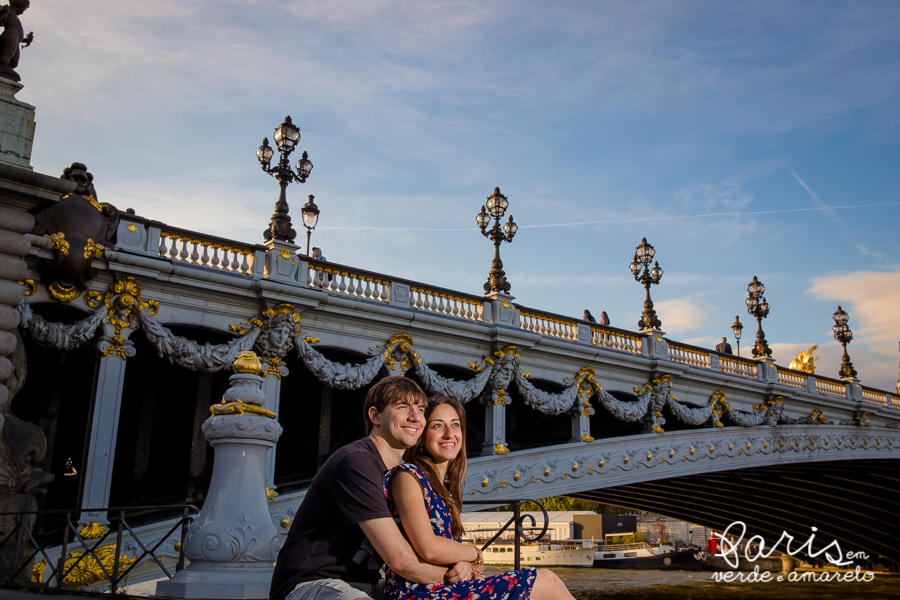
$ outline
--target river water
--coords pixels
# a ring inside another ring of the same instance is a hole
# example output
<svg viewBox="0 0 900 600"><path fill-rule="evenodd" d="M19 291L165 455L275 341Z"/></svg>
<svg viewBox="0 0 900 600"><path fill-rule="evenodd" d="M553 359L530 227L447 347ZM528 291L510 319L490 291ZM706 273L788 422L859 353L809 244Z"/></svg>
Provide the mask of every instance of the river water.
<svg viewBox="0 0 900 600"><path fill-rule="evenodd" d="M900 574L876 575L871 582L781 582L773 581L765 583L718 582L714 580L712 572L656 571L636 571L577 568L552 568L564 582L577 600L623 600L652 599L675 600L736 600L740 599L793 600L848 600L862 598L869 600L883 600L900 599ZM489 567L485 573L489 575L501 573L509 569Z"/></svg>

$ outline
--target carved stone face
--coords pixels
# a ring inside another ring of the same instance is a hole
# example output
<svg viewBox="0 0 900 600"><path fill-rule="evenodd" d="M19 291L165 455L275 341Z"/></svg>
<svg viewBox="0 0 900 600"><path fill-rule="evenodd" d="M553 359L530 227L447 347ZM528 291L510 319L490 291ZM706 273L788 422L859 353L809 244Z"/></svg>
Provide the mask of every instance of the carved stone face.
<svg viewBox="0 0 900 600"><path fill-rule="evenodd" d="M277 314L269 319L264 325L262 334L258 340L258 344L261 348L261 353L265 358L282 357L294 346L294 338L296 331L296 323L290 315L282 314Z"/></svg>
<svg viewBox="0 0 900 600"><path fill-rule="evenodd" d="M501 389L507 389L518 368L518 357L512 354L496 359L490 379L492 386L494 390Z"/></svg>
<svg viewBox="0 0 900 600"><path fill-rule="evenodd" d="M287 343L290 338L291 332L287 324L281 324L274 328L269 332L268 339L270 347L277 348L282 348Z"/></svg>

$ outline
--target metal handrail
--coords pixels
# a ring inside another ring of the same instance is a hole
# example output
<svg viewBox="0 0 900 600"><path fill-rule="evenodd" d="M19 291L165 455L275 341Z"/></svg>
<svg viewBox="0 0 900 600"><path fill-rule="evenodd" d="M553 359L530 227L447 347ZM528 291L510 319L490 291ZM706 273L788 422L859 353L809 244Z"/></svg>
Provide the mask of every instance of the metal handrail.
<svg viewBox="0 0 900 600"><path fill-rule="evenodd" d="M170 580L173 576L156 553L159 547L181 526L178 562L175 569L176 573L184 568L184 544L190 520L200 513L198 506L188 505L175 505L65 509L34 511L4 512L0 516L19 516L17 524L0 543L0 560L11 578L16 579L38 554L42 554L51 573L47 579L55 578L57 588L61 588L67 576L90 554L110 584L112 594L117 593L119 584L148 554ZM182 510L182 515L167 533L160 538L152 548L148 548L124 518L127 511L132 518L163 510ZM65 523L62 527L62 541L59 555L55 567L47 550L49 543L40 544L25 524L23 517L27 515L43 516L65 514ZM100 538L84 538L71 516L103 511L109 515L110 527ZM131 565L120 574L120 563L123 534L126 529L143 552ZM96 552L113 532L113 524L116 531L115 552L112 573L108 571ZM85 551L66 569L66 555L68 550L70 530ZM15 567L9 563L2 548L16 534ZM23 560L23 532L32 548L30 555ZM97 539L91 547L87 541Z"/></svg>
<svg viewBox="0 0 900 600"><path fill-rule="evenodd" d="M494 505L511 505L513 509L513 515L493 537L480 548L482 552L498 539L514 522L516 530L514 537L514 570L520 569L521 541L532 542L542 539L549 527L549 515L544 505L536 500L501 500L474 500L464 501L464 505L471 504ZM530 519L532 525L526 529L533 530L537 529L537 521L531 513L521 514L521 505L531 501L539 507L543 515L543 525L538 536L530 537L525 534L523 524L526 518Z"/></svg>

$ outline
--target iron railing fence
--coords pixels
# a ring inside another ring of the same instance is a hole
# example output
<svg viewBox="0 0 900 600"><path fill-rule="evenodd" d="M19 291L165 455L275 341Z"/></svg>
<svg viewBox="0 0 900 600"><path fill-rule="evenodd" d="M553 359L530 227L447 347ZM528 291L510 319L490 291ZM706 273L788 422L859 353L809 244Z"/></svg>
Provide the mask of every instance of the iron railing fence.
<svg viewBox="0 0 900 600"><path fill-rule="evenodd" d="M515 524L514 545L514 570L520 569L521 541L534 542L543 538L549 527L549 516L545 506L536 500L501 500L472 500L464 501L464 505L481 505L504 506L508 505L512 507L513 516L501 527L497 533L479 549L483 552L498 539L511 525ZM541 528L536 527L537 522L533 515L529 513L521 514L522 505L530 502L537 505L543 514L543 524ZM535 536L528 536L525 532L526 528L531 531L540 529L540 533ZM527 528L523 526L525 519L530 519L532 525Z"/></svg>
<svg viewBox="0 0 900 600"><path fill-rule="evenodd" d="M88 569L96 576L99 572L110 585L110 591L116 594L121 582L149 555L152 561L170 579L174 576L155 552L180 528L180 540L177 545L178 557L174 572L184 569L184 542L190 521L199 514L199 508L193 505L165 505L159 506L117 507L15 512L0 513L0 517L12 517L16 522L15 526L0 542L0 562L11 580L17 579L27 567L35 567L34 560L41 554L45 569L51 570L47 576L34 574L42 584L54 581L57 588L72 588L86 585L74 579L80 564L82 570ZM126 520L126 512L131 519L155 512L181 510L181 515L165 535L153 542L145 543ZM55 531L45 531L40 542L26 522L27 515L34 515L36 519L64 515L64 523ZM82 513L106 513L110 525L108 529L92 522L78 529L78 519ZM126 531L142 552L139 557L123 559L122 552L123 537ZM103 545L114 532L115 536L114 550ZM60 551L55 561L47 549L59 545ZM8 551L7 544L14 539L15 547L12 552ZM80 545L82 552L69 552L76 547L75 541Z"/></svg>

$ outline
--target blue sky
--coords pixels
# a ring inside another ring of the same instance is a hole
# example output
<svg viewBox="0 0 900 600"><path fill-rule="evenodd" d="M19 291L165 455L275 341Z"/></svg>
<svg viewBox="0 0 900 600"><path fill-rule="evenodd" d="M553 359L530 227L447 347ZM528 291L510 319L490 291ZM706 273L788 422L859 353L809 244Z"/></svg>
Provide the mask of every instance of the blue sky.
<svg viewBox="0 0 900 600"><path fill-rule="evenodd" d="M330 260L477 294L489 269L492 247L476 228L474 216L496 185L506 194L520 230L501 255L518 303L562 314L608 311L614 325L635 330L644 291L627 270L636 245L647 236L666 275L651 292L670 338L712 347L738 315L749 326L744 301L753 274L766 284L771 312L763 327L780 363L787 364L798 351L819 344L820 373L836 376L840 348L831 337L832 314L839 303L851 314L851 356L864 384L893 390L898 374L900 327L900 185L900 5L895 2L427 2L159 2L35 2L22 19L36 40L23 54L19 69L26 87L17 97L37 106L37 130L32 162L36 170L54 175L76 159L89 165L101 200L177 226L259 243L277 197L277 183L258 170L255 148L289 113L302 131L301 148L316 165L308 182L288 190L296 219L307 194L314 194L323 213L313 238Z"/></svg>

